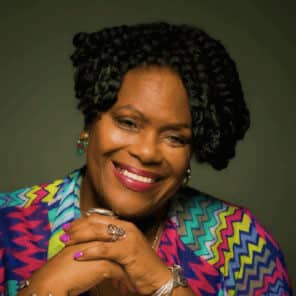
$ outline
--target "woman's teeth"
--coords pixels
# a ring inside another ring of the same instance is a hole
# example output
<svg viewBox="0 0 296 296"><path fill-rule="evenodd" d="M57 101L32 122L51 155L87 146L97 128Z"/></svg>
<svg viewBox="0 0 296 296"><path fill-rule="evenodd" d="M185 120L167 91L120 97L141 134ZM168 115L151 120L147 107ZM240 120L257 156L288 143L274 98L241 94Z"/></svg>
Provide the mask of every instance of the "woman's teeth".
<svg viewBox="0 0 296 296"><path fill-rule="evenodd" d="M154 180L150 178L141 176L130 172L124 169L120 168L117 169L121 172L120 173L126 176L131 179L145 183L154 183Z"/></svg>

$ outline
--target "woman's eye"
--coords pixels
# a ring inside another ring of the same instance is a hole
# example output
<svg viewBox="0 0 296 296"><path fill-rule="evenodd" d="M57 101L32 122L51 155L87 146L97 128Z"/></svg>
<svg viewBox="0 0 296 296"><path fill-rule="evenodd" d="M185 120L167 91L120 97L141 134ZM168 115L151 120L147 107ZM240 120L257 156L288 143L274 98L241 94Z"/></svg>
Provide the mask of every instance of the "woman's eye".
<svg viewBox="0 0 296 296"><path fill-rule="evenodd" d="M127 129L137 129L137 125L135 121L127 118L116 118L116 121L119 126L124 128Z"/></svg>
<svg viewBox="0 0 296 296"><path fill-rule="evenodd" d="M188 143L189 142L185 137L172 135L170 136L167 137L167 138L170 142L171 143L174 145L178 146L182 146Z"/></svg>

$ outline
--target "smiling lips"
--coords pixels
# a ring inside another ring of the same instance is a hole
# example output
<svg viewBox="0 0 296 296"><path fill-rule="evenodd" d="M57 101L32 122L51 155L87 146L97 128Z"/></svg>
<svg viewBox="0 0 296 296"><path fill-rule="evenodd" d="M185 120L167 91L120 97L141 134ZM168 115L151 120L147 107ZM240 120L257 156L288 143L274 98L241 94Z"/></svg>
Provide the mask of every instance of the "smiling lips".
<svg viewBox="0 0 296 296"><path fill-rule="evenodd" d="M133 191L142 192L146 191L156 186L158 180L160 179L160 176L156 174L135 168L128 165L116 163L113 163L114 174L123 186Z"/></svg>

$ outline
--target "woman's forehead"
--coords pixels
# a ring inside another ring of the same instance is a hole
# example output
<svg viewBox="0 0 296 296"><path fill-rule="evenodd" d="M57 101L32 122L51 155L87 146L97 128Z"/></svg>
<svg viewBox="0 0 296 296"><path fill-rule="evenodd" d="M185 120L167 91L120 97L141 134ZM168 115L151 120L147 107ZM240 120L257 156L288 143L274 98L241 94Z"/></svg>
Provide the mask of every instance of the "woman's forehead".
<svg viewBox="0 0 296 296"><path fill-rule="evenodd" d="M168 68L153 66L131 69L124 77L118 95L117 101L113 107L116 108L120 108L128 105L133 107L141 112L149 114L157 114L171 119L171 117L178 119L190 121L191 117L189 102L186 90L179 75Z"/></svg>

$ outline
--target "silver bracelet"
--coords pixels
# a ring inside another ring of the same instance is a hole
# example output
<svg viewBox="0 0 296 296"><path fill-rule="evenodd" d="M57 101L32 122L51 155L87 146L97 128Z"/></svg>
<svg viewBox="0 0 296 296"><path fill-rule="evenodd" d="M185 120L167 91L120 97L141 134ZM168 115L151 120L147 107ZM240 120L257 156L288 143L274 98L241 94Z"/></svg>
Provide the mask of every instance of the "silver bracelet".
<svg viewBox="0 0 296 296"><path fill-rule="evenodd" d="M169 267L169 269L172 273L172 278L152 294L152 296L164 296L171 295L172 292L174 288L179 287L177 286L187 287L187 283L185 278L182 275L182 271L183 271L180 265L174 264L173 266Z"/></svg>
<svg viewBox="0 0 296 296"><path fill-rule="evenodd" d="M30 281L28 280L22 280L24 281L20 281L19 284L19 290L26 288L30 286ZM37 293L33 292L28 295L30 296L38 296ZM53 294L52 293L48 293L48 295L46 296L53 296Z"/></svg>

